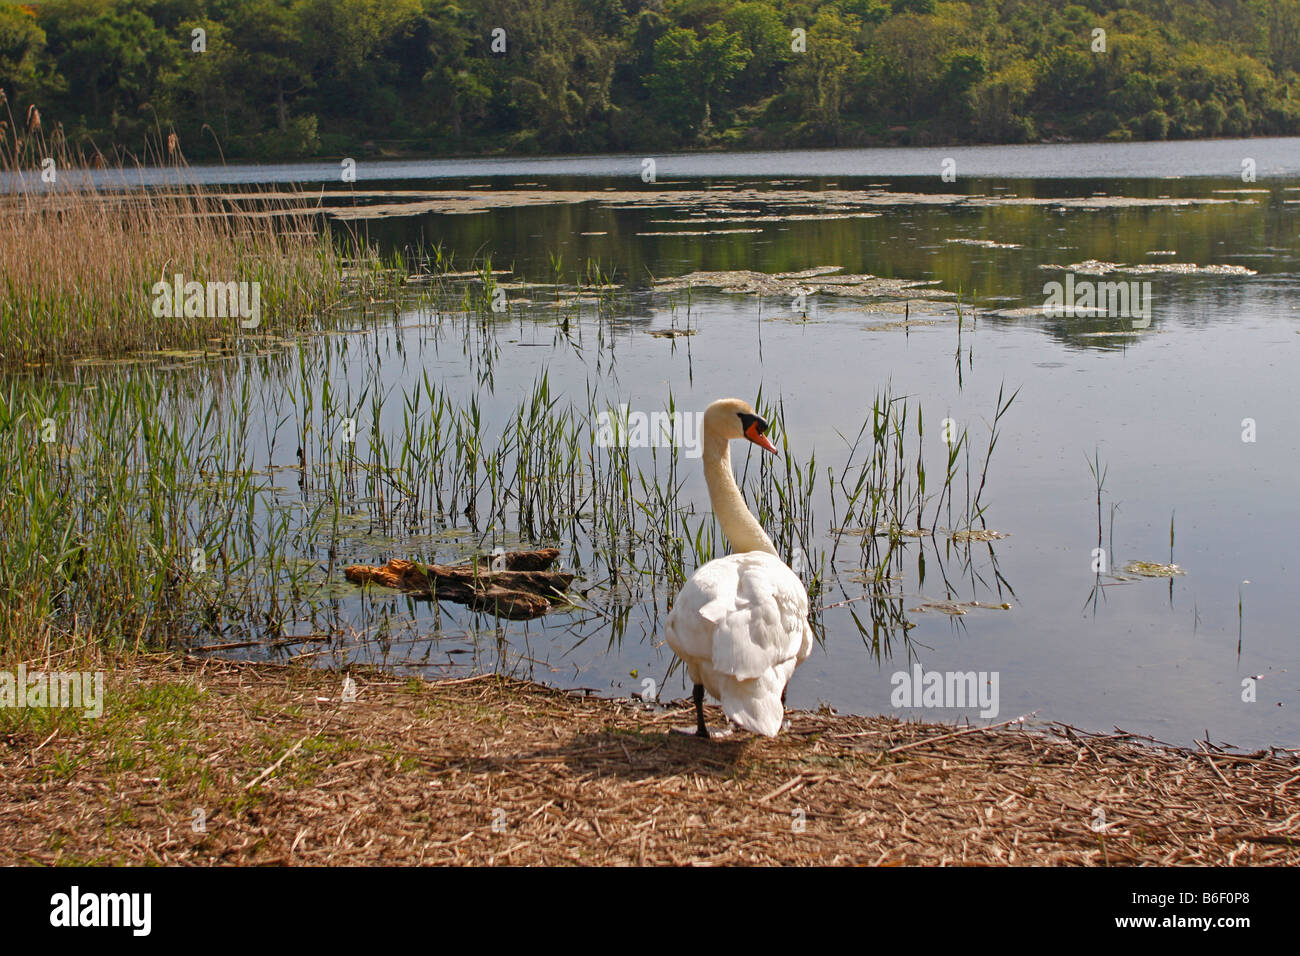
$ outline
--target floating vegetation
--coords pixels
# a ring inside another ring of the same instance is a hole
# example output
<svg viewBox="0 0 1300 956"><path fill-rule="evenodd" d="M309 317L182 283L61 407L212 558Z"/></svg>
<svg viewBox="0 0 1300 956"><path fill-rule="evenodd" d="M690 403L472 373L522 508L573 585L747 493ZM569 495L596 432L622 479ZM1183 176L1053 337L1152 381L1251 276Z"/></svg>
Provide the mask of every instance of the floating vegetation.
<svg viewBox="0 0 1300 956"><path fill-rule="evenodd" d="M909 613L916 613L928 611L936 611L952 616L964 616L969 609L987 609L1008 610L1012 608L1011 604L1007 602L993 604L976 601L963 602L949 601L928 601L909 609Z"/></svg>
<svg viewBox="0 0 1300 956"><path fill-rule="evenodd" d="M1131 265L1095 260L1086 261L1063 266L1055 264L1041 264L1040 269L1066 271L1084 275L1103 275L1111 273L1148 274L1209 275L1222 276L1255 276L1257 272L1242 266L1232 265L1214 265L1200 266L1193 263L1159 263Z"/></svg>
<svg viewBox="0 0 1300 956"><path fill-rule="evenodd" d="M1046 306L1042 305L990 310L982 314L992 317L1003 318L1019 318L1043 316L1047 315Z"/></svg>
<svg viewBox="0 0 1300 956"><path fill-rule="evenodd" d="M874 212L850 212L848 213L804 213L726 216L706 217L693 217L685 219L664 219L650 220L656 224L717 223L752 222L782 222L825 221L859 219L878 218L883 214Z"/></svg>
<svg viewBox="0 0 1300 956"><path fill-rule="evenodd" d="M959 244L991 249L1018 249L1022 248L1022 244L1012 243L1002 243L991 240L964 238L946 238L944 241L951 244Z"/></svg>
<svg viewBox="0 0 1300 956"><path fill-rule="evenodd" d="M758 228L748 229L692 230L666 231L652 231L636 232L638 237L694 236L724 235L762 233L762 229Z"/></svg>
<svg viewBox="0 0 1300 956"><path fill-rule="evenodd" d="M1092 210L1122 208L1176 208L1255 201L1250 199L1221 197L1153 197L1100 196L1061 198L898 192L885 189L761 189L752 187L720 185L708 188L629 190L607 188L590 190L513 188L489 191L476 189L363 191L333 189L308 196L270 190L260 195L299 205L298 215L323 213L341 221L435 214L472 215L497 209L595 202L608 209L634 208L704 210L718 221L791 221L865 217L878 207L929 206L976 208L1007 206L1034 206L1057 210ZM771 211L759 214L752 210L757 205Z"/></svg>
<svg viewBox="0 0 1300 956"><path fill-rule="evenodd" d="M1161 334L1163 330L1154 326L1131 326L1121 329L1082 331L1072 331L1071 336L1081 339L1131 338ZM1035 305L1023 307L990 310L981 314L991 317L1008 318L1045 317L1054 319L1061 318L1058 306ZM1075 306L1073 318L1086 318L1109 319L1118 318L1105 309L1098 308L1090 309Z"/></svg>
<svg viewBox="0 0 1300 956"><path fill-rule="evenodd" d="M907 319L909 320L874 323L862 326L864 331L875 332L906 331L916 328L940 325L937 320L929 319Z"/></svg>
<svg viewBox="0 0 1300 956"><path fill-rule="evenodd" d="M895 539L906 537L915 538L932 537L932 532L922 528L903 528L895 526L883 526L875 529L875 535L887 537Z"/></svg>
<svg viewBox="0 0 1300 956"><path fill-rule="evenodd" d="M802 313L793 313L789 314L780 314L764 317L762 321L795 325L800 326L815 324L820 324L825 321L825 317L816 314Z"/></svg>
<svg viewBox="0 0 1300 956"><path fill-rule="evenodd" d="M932 610L952 616L964 616L967 612L966 608L960 604L953 602L928 602L909 609L909 613L920 613L928 610Z"/></svg>
<svg viewBox="0 0 1300 956"><path fill-rule="evenodd" d="M1191 263L1152 263L1154 264L1137 265L1116 270L1134 274L1164 274L1232 276L1257 276L1257 271L1242 266L1221 264L1201 266Z"/></svg>
<svg viewBox="0 0 1300 956"><path fill-rule="evenodd" d="M1073 209L1096 210L1104 209L1168 207L1173 208L1236 203L1244 200L1209 198L1173 198L1166 196L1151 198L1144 197L1098 196L1079 198L1021 198L1009 196L1001 199L977 199L972 197L968 204L974 206L1009 205L1034 206L1045 206L1060 210Z"/></svg>
<svg viewBox="0 0 1300 956"><path fill-rule="evenodd" d="M970 541L986 542L1005 538L1007 534L991 529L966 529L953 532L949 535L952 540L961 542Z"/></svg>
<svg viewBox="0 0 1300 956"><path fill-rule="evenodd" d="M840 296L883 297L901 298L910 296L912 290L925 288L925 295L931 297L956 297L955 293L933 288L939 280L910 280L878 277L869 275L840 274L842 266L823 266L798 272L780 273L766 273L744 270L720 272L695 272L676 277L657 280L655 286L658 291L678 291L696 287L715 288L725 293L789 297L822 293Z"/></svg>
<svg viewBox="0 0 1300 956"><path fill-rule="evenodd" d="M1185 570L1175 564L1166 564L1144 561L1131 561L1122 568L1123 572L1144 577L1154 577L1167 578L1179 575L1185 574Z"/></svg>
<svg viewBox="0 0 1300 956"><path fill-rule="evenodd" d="M914 313L931 315L952 314L954 304L951 300L933 301L922 298L908 298L902 301L894 300L884 300L836 308L836 313L857 313L869 315L900 315L909 316ZM939 324L932 322L910 321L898 325Z"/></svg>
<svg viewBox="0 0 1300 956"><path fill-rule="evenodd" d="M661 338L672 339L680 337L691 336L697 334L697 329L676 328L670 329L653 330L649 333L652 337Z"/></svg>
<svg viewBox="0 0 1300 956"><path fill-rule="evenodd" d="M1157 334L1159 330L1145 329L1130 329L1126 330L1102 331L1082 332L1076 333L1078 338L1130 338L1140 334Z"/></svg>
<svg viewBox="0 0 1300 956"><path fill-rule="evenodd" d="M462 278L479 279L486 275L507 275L512 274L512 270L506 269L488 269L472 270L448 271L437 274L442 278L447 279L457 279ZM431 276L427 277L422 276L422 278L431 278Z"/></svg>

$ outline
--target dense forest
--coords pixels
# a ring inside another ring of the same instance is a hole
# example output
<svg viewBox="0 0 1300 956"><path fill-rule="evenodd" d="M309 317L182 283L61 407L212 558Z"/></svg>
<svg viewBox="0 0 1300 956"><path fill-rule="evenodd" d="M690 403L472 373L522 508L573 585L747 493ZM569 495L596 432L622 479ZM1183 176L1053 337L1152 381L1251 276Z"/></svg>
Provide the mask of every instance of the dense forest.
<svg viewBox="0 0 1300 956"><path fill-rule="evenodd" d="M1155 139L1300 133L1300 0L795 0L67 0L0 7L0 119L19 133L60 129L75 150L141 149L172 134L187 159L269 159L313 156L638 151L665 149Z"/></svg>

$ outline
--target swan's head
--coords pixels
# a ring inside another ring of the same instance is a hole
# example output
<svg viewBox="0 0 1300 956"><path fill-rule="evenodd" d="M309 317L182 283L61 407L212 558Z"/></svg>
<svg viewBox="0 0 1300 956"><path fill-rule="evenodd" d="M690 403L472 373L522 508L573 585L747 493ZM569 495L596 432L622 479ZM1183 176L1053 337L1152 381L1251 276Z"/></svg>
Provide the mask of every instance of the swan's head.
<svg viewBox="0 0 1300 956"><path fill-rule="evenodd" d="M769 423L757 414L750 404L742 400L733 398L716 400L704 412L703 430L705 434L712 434L727 440L743 438L774 454L779 451L767 436Z"/></svg>

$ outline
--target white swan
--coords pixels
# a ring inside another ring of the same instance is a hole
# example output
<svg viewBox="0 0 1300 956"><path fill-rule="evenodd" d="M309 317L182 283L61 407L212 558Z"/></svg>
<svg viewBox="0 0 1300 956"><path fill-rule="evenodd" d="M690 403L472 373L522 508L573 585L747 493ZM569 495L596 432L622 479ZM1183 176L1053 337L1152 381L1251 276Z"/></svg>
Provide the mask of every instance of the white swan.
<svg viewBox="0 0 1300 956"><path fill-rule="evenodd" d="M686 666L694 687L698 736L709 737L703 714L704 691L720 701L726 717L746 730L774 737L783 726L785 689L798 664L810 655L813 644L807 590L797 575L778 558L774 544L747 507L732 473L728 441L742 437L775 454L777 450L765 433L769 426L746 401L724 398L709 405L703 420L703 465L713 510L734 553L711 561L699 568L680 592L666 622L666 641Z"/></svg>

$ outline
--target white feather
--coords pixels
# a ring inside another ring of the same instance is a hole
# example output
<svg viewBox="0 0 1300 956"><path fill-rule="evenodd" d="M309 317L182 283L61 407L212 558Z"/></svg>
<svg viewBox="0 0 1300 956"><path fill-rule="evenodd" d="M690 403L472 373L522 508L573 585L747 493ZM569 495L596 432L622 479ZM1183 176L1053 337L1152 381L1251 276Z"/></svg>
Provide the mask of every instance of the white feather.
<svg viewBox="0 0 1300 956"><path fill-rule="evenodd" d="M719 700L728 719L753 732L775 737L783 722L782 693L798 665L812 653L813 637L808 620L809 603L806 589L797 575L777 557L759 550L716 559L699 568L680 592L666 623L666 642L685 663L691 678Z"/></svg>

